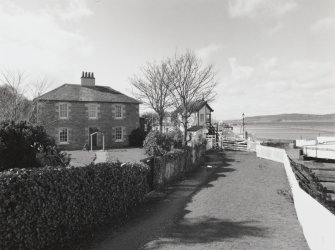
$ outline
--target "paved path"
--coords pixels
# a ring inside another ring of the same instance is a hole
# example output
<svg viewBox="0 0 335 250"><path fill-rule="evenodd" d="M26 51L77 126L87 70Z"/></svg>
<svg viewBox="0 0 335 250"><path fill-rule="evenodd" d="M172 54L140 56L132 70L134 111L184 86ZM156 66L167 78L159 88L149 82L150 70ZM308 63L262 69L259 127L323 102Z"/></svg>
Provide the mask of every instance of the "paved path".
<svg viewBox="0 0 335 250"><path fill-rule="evenodd" d="M151 205L139 213L136 218L116 232L104 232L89 247L93 249L241 249L308 249L307 245L295 213L294 207L290 197L290 192L283 165L275 162L259 159L252 153L238 152L226 152L224 158L216 153L208 155L208 164L214 167L212 175L208 173L208 169L200 171L197 175L175 186L173 192L164 200ZM195 188L202 182L199 189Z"/></svg>
<svg viewBox="0 0 335 250"><path fill-rule="evenodd" d="M95 164L99 163L103 163L107 161L107 152L105 151L94 151L96 155L96 158L94 162Z"/></svg>

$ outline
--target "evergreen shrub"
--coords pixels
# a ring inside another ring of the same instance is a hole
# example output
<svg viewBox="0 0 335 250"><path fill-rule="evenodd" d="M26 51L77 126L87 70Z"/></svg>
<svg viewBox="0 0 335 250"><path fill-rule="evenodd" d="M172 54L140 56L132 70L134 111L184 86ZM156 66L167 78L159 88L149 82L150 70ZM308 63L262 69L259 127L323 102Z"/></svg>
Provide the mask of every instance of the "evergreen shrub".
<svg viewBox="0 0 335 250"><path fill-rule="evenodd" d="M102 163L78 168L60 167L50 167L26 169L12 169L0 173L0 249L45 249L56 244L59 249L69 240L82 235L98 225L103 224L121 216L126 216L129 209L134 207L142 201L148 189L147 176L149 171L147 166L141 163L124 164L118 163Z"/></svg>
<svg viewBox="0 0 335 250"><path fill-rule="evenodd" d="M55 143L54 139L47 134L43 126L33 125L25 121L16 122L12 121L6 121L1 123L0 124L0 171L13 168L32 168L41 167L47 165L66 165L69 161L65 154L60 154Z"/></svg>
<svg viewBox="0 0 335 250"><path fill-rule="evenodd" d="M140 128L136 128L138 129L134 129L129 136L129 142L130 146L135 147L141 147L143 146L143 142L146 136L146 133Z"/></svg>
<svg viewBox="0 0 335 250"><path fill-rule="evenodd" d="M170 132L166 133L161 133L158 131L150 131L146 137L143 144L145 151L149 156L159 156L164 155L169 152L176 148L181 148L181 133L177 131Z"/></svg>

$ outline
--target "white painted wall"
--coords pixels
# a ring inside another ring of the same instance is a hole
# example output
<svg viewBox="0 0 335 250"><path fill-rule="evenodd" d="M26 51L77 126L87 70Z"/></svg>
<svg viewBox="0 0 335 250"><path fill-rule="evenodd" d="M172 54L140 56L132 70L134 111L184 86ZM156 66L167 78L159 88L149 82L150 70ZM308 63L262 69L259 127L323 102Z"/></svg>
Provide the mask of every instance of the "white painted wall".
<svg viewBox="0 0 335 250"><path fill-rule="evenodd" d="M301 225L308 244L311 250L335 250L335 239L334 235L335 227L335 216L312 197L300 188L299 184L295 177L287 155L285 150L257 145L256 148L257 157L263 158L283 163L291 188L297 216Z"/></svg>

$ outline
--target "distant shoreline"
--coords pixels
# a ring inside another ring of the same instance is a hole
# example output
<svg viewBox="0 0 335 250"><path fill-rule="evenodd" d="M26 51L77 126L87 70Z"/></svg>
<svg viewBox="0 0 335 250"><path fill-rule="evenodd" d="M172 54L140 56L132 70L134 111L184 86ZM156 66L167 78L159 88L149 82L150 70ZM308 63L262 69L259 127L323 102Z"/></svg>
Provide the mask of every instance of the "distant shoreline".
<svg viewBox="0 0 335 250"><path fill-rule="evenodd" d="M319 136L335 136L335 122L327 122L321 121L311 122L313 121L304 122L298 121L300 122L259 122L247 123L245 126L245 130L254 138L262 140L285 140L308 139L315 139ZM237 124L239 125L233 126L236 133L239 133L241 129L241 124Z"/></svg>

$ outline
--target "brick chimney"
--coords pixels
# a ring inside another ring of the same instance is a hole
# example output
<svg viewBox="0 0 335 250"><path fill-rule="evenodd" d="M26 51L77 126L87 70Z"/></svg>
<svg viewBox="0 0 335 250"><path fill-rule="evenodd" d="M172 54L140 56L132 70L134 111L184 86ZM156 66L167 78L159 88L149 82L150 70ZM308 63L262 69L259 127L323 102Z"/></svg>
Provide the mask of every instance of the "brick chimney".
<svg viewBox="0 0 335 250"><path fill-rule="evenodd" d="M94 73L92 72L84 72L83 70L81 80L81 85L84 86L95 86L95 82Z"/></svg>

